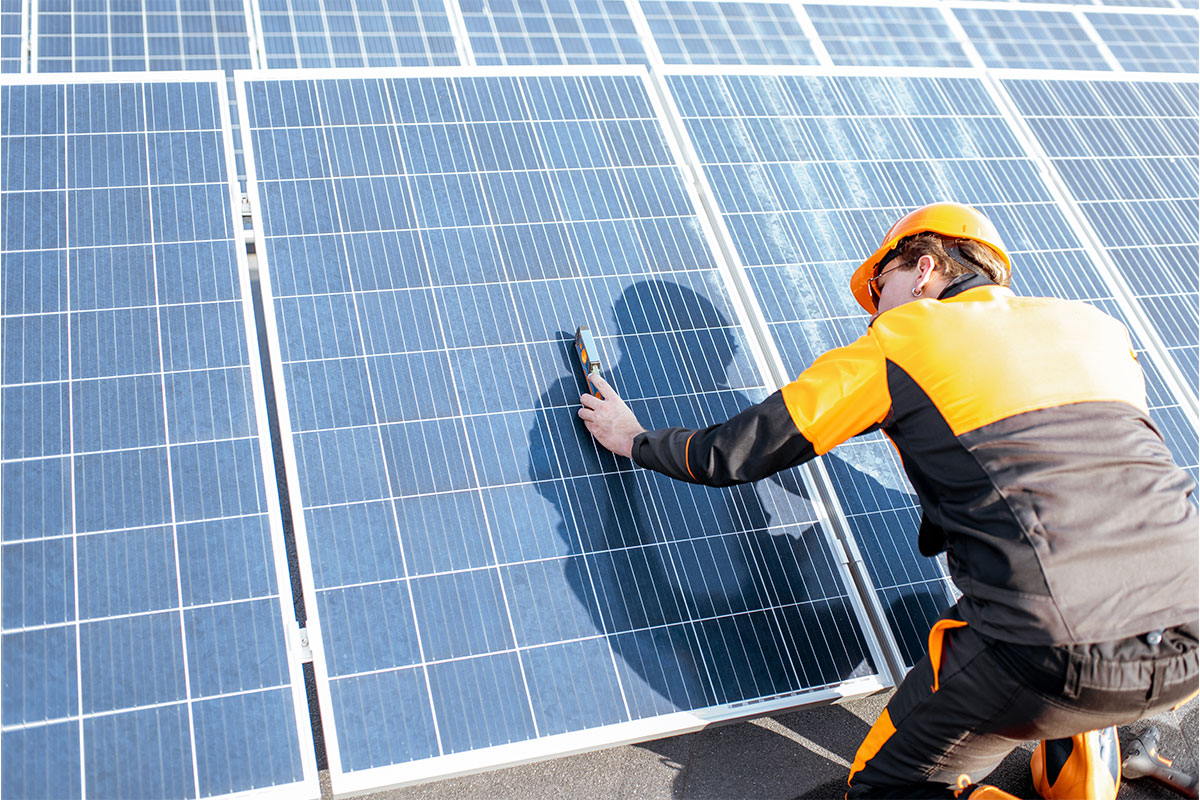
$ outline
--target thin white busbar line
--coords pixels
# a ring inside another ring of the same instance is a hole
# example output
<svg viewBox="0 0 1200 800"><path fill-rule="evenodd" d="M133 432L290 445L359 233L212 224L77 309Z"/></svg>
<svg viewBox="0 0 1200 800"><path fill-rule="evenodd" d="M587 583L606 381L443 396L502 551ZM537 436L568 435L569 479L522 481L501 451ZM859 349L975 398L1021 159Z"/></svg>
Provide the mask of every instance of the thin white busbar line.
<svg viewBox="0 0 1200 800"><path fill-rule="evenodd" d="M137 445L91 450L73 450L69 453L49 453L40 455L9 457L0 459L0 463L24 463L42 461L51 458L69 457L74 458L107 454L143 452L157 450L179 450L194 445L218 444L245 441L257 441L257 436L253 434L248 435L199 440L182 440L173 444L168 441L146 445ZM71 386L89 379L76 379ZM159 376L170 373L151 373L152 376ZM11 384L5 384L6 389ZM239 369L247 369L243 366Z"/></svg>
<svg viewBox="0 0 1200 800"><path fill-rule="evenodd" d="M84 721L143 711L187 705L191 706L198 703L264 693L289 688L288 684L282 684L200 696L189 699L183 699L91 712L82 712L77 715L3 725L0 730L6 732L36 729L62 723L79 722L81 730ZM86 781L81 781L81 785L86 785Z"/></svg>
<svg viewBox="0 0 1200 800"><path fill-rule="evenodd" d="M73 619L56 622L14 627L5 627L0 631L3 635L20 634L36 631L43 631L83 625L133 619L143 617L202 609L228 607L278 599L280 594L273 592L265 595L255 595L227 600L214 601L176 606L167 606L139 611L99 616L77 616ZM10 547L14 543L5 543L4 548Z"/></svg>

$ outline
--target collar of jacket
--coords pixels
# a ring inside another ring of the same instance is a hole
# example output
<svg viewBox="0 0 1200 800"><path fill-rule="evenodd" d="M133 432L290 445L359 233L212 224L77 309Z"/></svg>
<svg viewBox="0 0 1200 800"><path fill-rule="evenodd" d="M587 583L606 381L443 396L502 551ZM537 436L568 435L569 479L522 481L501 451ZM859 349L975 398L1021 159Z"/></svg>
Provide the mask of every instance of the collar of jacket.
<svg viewBox="0 0 1200 800"><path fill-rule="evenodd" d="M965 273L954 278L938 296L938 300L947 299L970 289L982 286L995 285L987 276L977 273Z"/></svg>
<svg viewBox="0 0 1200 800"><path fill-rule="evenodd" d="M960 294L968 290L984 286L991 286L997 288L1001 288L984 275L977 273L966 273L953 279L938 296L936 300L945 300ZM868 324L868 328L872 327L879 317L875 316Z"/></svg>

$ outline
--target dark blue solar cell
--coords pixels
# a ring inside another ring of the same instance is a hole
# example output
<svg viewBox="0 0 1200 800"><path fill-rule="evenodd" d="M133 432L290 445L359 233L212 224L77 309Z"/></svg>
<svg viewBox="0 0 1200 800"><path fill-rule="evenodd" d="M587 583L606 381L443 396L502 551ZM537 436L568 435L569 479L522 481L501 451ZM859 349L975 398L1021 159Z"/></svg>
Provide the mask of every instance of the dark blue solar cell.
<svg viewBox="0 0 1200 800"><path fill-rule="evenodd" d="M88 718L83 723L87 790L99 796L135 796L144 793L163 798L183 798L196 796L192 766L188 712L185 704L174 704L134 711L123 714L104 715Z"/></svg>
<svg viewBox="0 0 1200 800"><path fill-rule="evenodd" d="M237 792L240 787L286 785L300 778L296 767L300 760L300 743L292 733L295 718L292 693L285 689L202 700L193 706L193 715L200 796ZM232 752L249 754L245 760L230 760L227 755Z"/></svg>

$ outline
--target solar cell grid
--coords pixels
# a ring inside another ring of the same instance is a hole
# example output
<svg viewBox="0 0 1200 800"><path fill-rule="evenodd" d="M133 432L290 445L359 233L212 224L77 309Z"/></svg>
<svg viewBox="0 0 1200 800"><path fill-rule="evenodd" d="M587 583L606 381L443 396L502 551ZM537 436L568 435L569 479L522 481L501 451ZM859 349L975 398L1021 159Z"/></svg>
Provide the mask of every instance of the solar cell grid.
<svg viewBox="0 0 1200 800"><path fill-rule="evenodd" d="M1200 263L1200 151L1197 142L1200 137L1195 81L1132 81L1008 79L1002 83L1100 239L1100 243L1126 283L1191 391L1200 383L1198 342L1200 294L1195 264ZM1177 460L1196 475L1197 452L1195 421L1177 407L1162 423Z"/></svg>
<svg viewBox="0 0 1200 800"><path fill-rule="evenodd" d="M244 69L252 66L247 9L242 0L99 0L35 0L37 29L37 72L161 71L178 70Z"/></svg>
<svg viewBox="0 0 1200 800"><path fill-rule="evenodd" d="M972 42L989 68L1088 70L1109 70L1109 65L1071 11L958 7L952 9Z"/></svg>
<svg viewBox="0 0 1200 800"><path fill-rule="evenodd" d="M756 486L714 492L633 468L596 447L574 416L581 383L569 344L574 325L587 320L597 332L607 372L650 426L720 420L764 392L761 375L641 78L631 73L565 77L256 78L244 84L253 170L282 390L286 393L285 448L290 448L303 563L311 562L317 673L328 688L323 709L335 790L346 791L611 741L679 730L678 710L730 715L730 704L794 703L875 674L843 569L831 555L822 516L795 472Z"/></svg>
<svg viewBox="0 0 1200 800"><path fill-rule="evenodd" d="M456 65L460 62L444 0L252 0L261 25L266 66L270 68L309 67L417 66Z"/></svg>
<svg viewBox="0 0 1200 800"><path fill-rule="evenodd" d="M695 2L691 0L639 0L665 64L816 64L818 59L790 4L775 2Z"/></svg>
<svg viewBox="0 0 1200 800"><path fill-rule="evenodd" d="M1182 14L1168 15L1164 14L1093 12L1085 15L1124 69L1131 71L1196 73L1200 71L1200 21L1194 15Z"/></svg>
<svg viewBox="0 0 1200 800"><path fill-rule="evenodd" d="M839 5L805 4L805 9L834 63L838 65L964 67L971 66L969 59L947 24L939 8L919 6Z"/></svg>
<svg viewBox="0 0 1200 800"><path fill-rule="evenodd" d="M481 65L634 64L647 62L647 58L625 0L459 0L476 63Z"/></svg>
<svg viewBox="0 0 1200 800"><path fill-rule="evenodd" d="M0 73L17 73L22 71L22 18L23 0L0 0Z"/></svg>
<svg viewBox="0 0 1200 800"><path fill-rule="evenodd" d="M1183 7L1181 8L1197 8L1196 0L1180 0L1178 5L1172 0L1097 0L1096 4L1101 6L1120 7L1169 8Z"/></svg>
<svg viewBox="0 0 1200 800"><path fill-rule="evenodd" d="M302 750L299 725L307 726L299 664L286 651L277 573L283 543L274 537L260 442L264 409L252 367L229 185L228 125L219 77L196 82L0 83L0 404L3 408L0 430L0 558L3 570L0 714L3 795L197 797L279 786L281 795L317 794L313 758Z"/></svg>
<svg viewBox="0 0 1200 800"><path fill-rule="evenodd" d="M996 223L1015 258L1014 288L1019 292L1085 299L1119 315L1112 293L981 80L949 77L824 76L805 72L779 77L746 71L735 74L670 74L667 80L729 235L771 331L786 375L796 375L829 348L850 343L862 334L866 319L845 288L851 271L899 215L925 203L950 198L979 207ZM892 448L878 435L856 438L822 459L908 665L924 652L927 629L952 599L941 565L916 555L915 542L920 513ZM1194 448L1195 436L1174 422L1180 410L1151 363L1144 360L1155 418L1167 428L1177 454Z"/></svg>

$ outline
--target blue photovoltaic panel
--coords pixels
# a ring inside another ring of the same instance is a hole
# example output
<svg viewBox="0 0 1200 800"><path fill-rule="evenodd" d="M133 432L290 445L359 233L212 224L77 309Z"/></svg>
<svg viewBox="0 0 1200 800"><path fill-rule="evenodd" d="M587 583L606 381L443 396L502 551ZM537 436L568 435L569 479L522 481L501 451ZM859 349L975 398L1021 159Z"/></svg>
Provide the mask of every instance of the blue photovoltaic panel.
<svg viewBox="0 0 1200 800"><path fill-rule="evenodd" d="M665 62L669 64L800 65L817 63L817 58L807 37L788 3L736 2L697 2L693 0L641 0L641 6Z"/></svg>
<svg viewBox="0 0 1200 800"><path fill-rule="evenodd" d="M283 794L315 796L315 774L305 788L296 707L283 627L272 537L260 443L220 108L226 87L214 81L196 83L0 84L0 364L3 604L0 618L2 794L6 797L199 797L286 784Z"/></svg>
<svg viewBox="0 0 1200 800"><path fill-rule="evenodd" d="M647 60L625 0L459 0L476 63L481 65L586 64L644 64Z"/></svg>
<svg viewBox="0 0 1200 800"><path fill-rule="evenodd" d="M76 72L242 69L252 67L250 37L247 30L247 14L242 0L54 0L37 0L37 72Z"/></svg>
<svg viewBox="0 0 1200 800"><path fill-rule="evenodd" d="M1113 312L1112 295L982 82L976 79L796 75L780 77L745 75L713 76L672 75L668 81L719 207L789 374L798 374L826 350L850 343L864 333L867 318L848 292L848 277L896 219L914 207L949 198L977 206L997 224L1014 258L1014 288L1020 293L1085 299ZM900 646L910 665L924 653L928 628L952 599L940 564L917 555L916 542L920 513L892 447L879 434L854 439L822 458ZM1158 420L1171 421L1179 410L1150 369L1151 400Z"/></svg>
<svg viewBox="0 0 1200 800"><path fill-rule="evenodd" d="M299 67L418 66L458 65L459 59L444 0L258 0L266 62L268 68Z"/></svg>
<svg viewBox="0 0 1200 800"><path fill-rule="evenodd" d="M717 706L797 694L875 673L842 575L796 471L750 486L718 491L673 481L601 451L575 417L583 382L571 345L576 325L591 323L606 374L648 426L701 425L723 420L766 392L641 76L617 76L260 80L246 82L253 189L262 212L262 246L294 462L293 507L312 565L309 629L320 626L315 668L330 687L323 709L335 789L359 771ZM437 761L395 775L435 774Z"/></svg>
<svg viewBox="0 0 1200 800"><path fill-rule="evenodd" d="M1088 70L1110 70L1108 64L1072 12L1024 9L954 8L953 12L962 25L969 39L989 67L1001 68Z"/></svg>
<svg viewBox="0 0 1200 800"><path fill-rule="evenodd" d="M1089 12L1085 15L1123 68L1128 71L1200 73L1200 22L1195 15L1181 14L1176 15L1136 13Z"/></svg>
<svg viewBox="0 0 1200 800"><path fill-rule="evenodd" d="M21 71L22 51L22 34L21 29L23 0L0 0L0 73L17 73Z"/></svg>
<svg viewBox="0 0 1200 800"><path fill-rule="evenodd" d="M1161 81L1004 80L1005 87L1096 232L1104 248L1193 391L1200 382L1200 311L1200 198L1200 112L1197 105L1198 85L1195 80ZM1195 422L1180 412L1172 426L1181 432L1167 438L1181 464L1194 469L1197 462Z"/></svg>
<svg viewBox="0 0 1200 800"><path fill-rule="evenodd" d="M1157 8L1197 8L1197 4L1196 0L1180 0L1177 6L1173 0L1097 0L1096 4L1108 7L1134 7Z"/></svg>
<svg viewBox="0 0 1200 800"><path fill-rule="evenodd" d="M833 62L838 65L933 67L971 67L970 61L938 8L914 6L836 5L804 5L805 9Z"/></svg>

